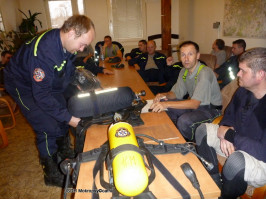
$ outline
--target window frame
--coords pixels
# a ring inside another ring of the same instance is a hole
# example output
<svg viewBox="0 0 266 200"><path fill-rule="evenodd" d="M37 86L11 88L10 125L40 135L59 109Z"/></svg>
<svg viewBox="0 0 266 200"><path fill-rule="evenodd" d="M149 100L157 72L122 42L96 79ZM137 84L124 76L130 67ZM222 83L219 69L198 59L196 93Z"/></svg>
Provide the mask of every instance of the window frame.
<svg viewBox="0 0 266 200"><path fill-rule="evenodd" d="M0 9L0 14L2 21L0 23L2 23L3 27L3 30L0 29L0 31L5 32L6 28L5 27L3 16L1 11Z"/></svg>
<svg viewBox="0 0 266 200"><path fill-rule="evenodd" d="M146 21L147 23L146 10L146 5L145 0L140 0L141 2L142 20L143 36L138 38L116 38L114 35L112 23L113 19L112 12L112 0L106 0L107 4L108 18L108 23L110 35L111 36L113 40L123 42L138 42L138 41L147 37L147 28Z"/></svg>
<svg viewBox="0 0 266 200"><path fill-rule="evenodd" d="M61 1L59 0L44 0L45 2L45 8L46 16L47 24L49 28L52 28L51 18L50 13L49 6L48 2L51 1ZM79 14L78 5L78 1L76 0L70 0L71 2L72 11L73 15L75 14ZM86 15L85 3L84 0L82 1L83 3L84 11L84 15Z"/></svg>

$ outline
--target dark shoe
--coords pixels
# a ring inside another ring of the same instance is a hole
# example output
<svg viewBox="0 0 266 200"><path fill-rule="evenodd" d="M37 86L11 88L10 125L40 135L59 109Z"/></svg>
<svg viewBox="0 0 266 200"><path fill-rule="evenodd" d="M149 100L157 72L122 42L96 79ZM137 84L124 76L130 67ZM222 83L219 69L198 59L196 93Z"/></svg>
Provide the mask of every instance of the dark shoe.
<svg viewBox="0 0 266 200"><path fill-rule="evenodd" d="M70 148L70 139L68 135L63 137L57 138L56 142L58 146L57 153L57 159L58 163L59 163L64 160L68 158L71 159L75 157L75 155L74 150Z"/></svg>
<svg viewBox="0 0 266 200"><path fill-rule="evenodd" d="M44 174L44 178L45 184L51 186L64 187L64 176L59 170L58 164L56 163L55 159L53 159L56 155L55 153L52 159L52 157L41 158L40 161L40 162L43 167Z"/></svg>

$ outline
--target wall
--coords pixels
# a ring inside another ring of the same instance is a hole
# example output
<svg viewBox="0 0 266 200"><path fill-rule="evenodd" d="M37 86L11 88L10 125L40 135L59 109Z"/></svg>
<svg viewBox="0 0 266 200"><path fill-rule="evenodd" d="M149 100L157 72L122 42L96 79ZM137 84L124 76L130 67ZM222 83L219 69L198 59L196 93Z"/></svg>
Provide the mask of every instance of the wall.
<svg viewBox="0 0 266 200"><path fill-rule="evenodd" d="M0 0L0 9L4 23L5 29L7 31L13 30L17 30L19 23L20 25L20 20L21 20L19 15L18 6L18 0ZM9 11L12 10L13 10L13 12Z"/></svg>
<svg viewBox="0 0 266 200"><path fill-rule="evenodd" d="M19 8L28 15L28 10L31 10L32 13L38 12L43 13L36 17L42 22L42 29L37 22L37 25L39 31L48 29L46 12L45 9L45 0L0 0L1 4L2 15L5 22L6 30L17 30L22 20L23 16L18 10ZM86 14L92 19L95 25L96 29L96 37L92 44L94 46L97 41L103 40L103 37L110 34L108 24L108 9L107 0L84 0L85 4L84 6ZM147 36L161 33L161 0L144 0L145 4L144 8L146 11L145 21L146 33L143 39L147 39ZM179 0L172 0L172 33L179 34L179 18L178 14L179 6ZM125 52L129 52L133 48L137 47L137 41L132 41L128 42L122 42L125 48ZM156 40L158 48L159 50L161 47L161 40ZM10 9L14 10L16 12L9 12ZM172 41L176 43L176 41Z"/></svg>
<svg viewBox="0 0 266 200"><path fill-rule="evenodd" d="M30 10L32 14L35 13L41 13L36 18L42 22L42 27L40 27L39 22L35 22L35 24L38 28L39 31L48 29L48 27L46 17L45 3L44 0L19 0L19 4L20 10L24 12L28 17L29 15L28 10ZM22 18L26 18L25 17L22 13L21 16ZM19 13L20 15L20 12Z"/></svg>
<svg viewBox="0 0 266 200"><path fill-rule="evenodd" d="M180 31L180 42L186 40L193 40L199 44L201 53L210 53L212 44L214 40L218 38L218 30L213 28L213 23L218 21L221 23L221 27L219 33L220 38L224 40L227 46L231 46L233 41L240 38L230 37L224 37L222 34L223 24L224 4L224 0L185 0L178 2L180 3L179 7ZM246 41L248 49L255 47L266 47L266 39L242 38Z"/></svg>

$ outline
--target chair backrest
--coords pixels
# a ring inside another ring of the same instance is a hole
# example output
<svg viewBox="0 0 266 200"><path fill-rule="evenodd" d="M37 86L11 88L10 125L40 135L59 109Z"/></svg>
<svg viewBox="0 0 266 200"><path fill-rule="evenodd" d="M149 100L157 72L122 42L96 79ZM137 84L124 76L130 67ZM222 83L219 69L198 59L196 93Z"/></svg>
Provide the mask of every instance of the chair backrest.
<svg viewBox="0 0 266 200"><path fill-rule="evenodd" d="M148 36L148 40L152 40L162 38L162 34L154 34L156 35L152 35ZM175 39L179 39L179 35L177 34L171 34L171 38Z"/></svg>
<svg viewBox="0 0 266 200"><path fill-rule="evenodd" d="M103 46L104 45L104 41L100 41L96 43L95 48L95 50L99 56L100 53L100 47L98 46L102 45ZM122 53L122 57L124 53L124 48L121 43L120 43L116 41L112 41L112 45L113 44L117 45Z"/></svg>
<svg viewBox="0 0 266 200"><path fill-rule="evenodd" d="M227 60L231 57L232 53L232 47L228 46L225 46L224 49L226 53L226 60Z"/></svg>
<svg viewBox="0 0 266 200"><path fill-rule="evenodd" d="M215 55L207 54L200 54L200 56L199 60L204 62L208 65L207 66L213 69L215 69L215 67L217 59Z"/></svg>
<svg viewBox="0 0 266 200"><path fill-rule="evenodd" d="M228 84L221 90L222 98L222 112L223 114L226 108L230 102L234 94L238 88L239 87L238 82L238 81L239 80L235 79Z"/></svg>

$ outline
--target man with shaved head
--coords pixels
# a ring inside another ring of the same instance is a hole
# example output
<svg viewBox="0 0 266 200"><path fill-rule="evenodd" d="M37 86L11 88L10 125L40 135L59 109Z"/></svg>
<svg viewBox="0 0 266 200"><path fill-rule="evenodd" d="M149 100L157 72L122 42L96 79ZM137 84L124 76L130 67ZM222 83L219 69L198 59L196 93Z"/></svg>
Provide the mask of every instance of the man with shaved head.
<svg viewBox="0 0 266 200"><path fill-rule="evenodd" d="M159 84L161 84L165 82L164 77L164 71L166 67L166 56L156 51L156 45L155 41L151 40L149 40L147 44L147 52L142 54L138 57L134 59L131 59L131 60L130 64L134 66L135 68L139 73L145 82L159 82Z"/></svg>

